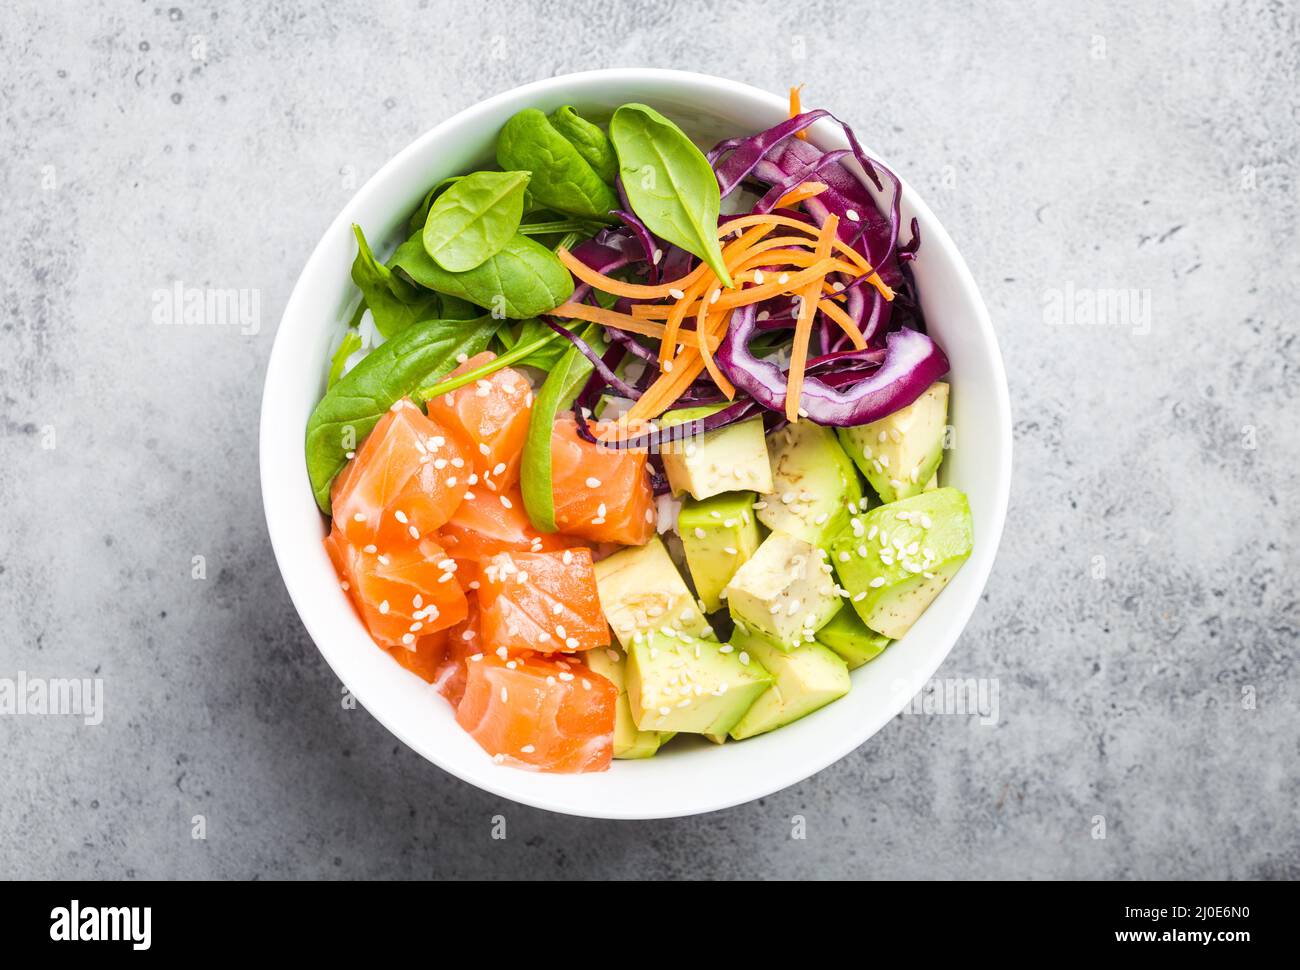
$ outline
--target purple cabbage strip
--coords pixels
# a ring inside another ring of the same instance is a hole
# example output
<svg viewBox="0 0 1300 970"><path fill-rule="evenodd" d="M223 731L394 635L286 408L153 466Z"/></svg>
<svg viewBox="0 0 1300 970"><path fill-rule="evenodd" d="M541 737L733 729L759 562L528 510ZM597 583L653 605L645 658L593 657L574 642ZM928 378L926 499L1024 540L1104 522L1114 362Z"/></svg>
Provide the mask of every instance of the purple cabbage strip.
<svg viewBox="0 0 1300 970"><path fill-rule="evenodd" d="M613 210L612 214L624 222L627 228L639 244L643 256L638 261L646 263L648 280L651 285L659 284L660 280L659 264L654 261L654 253L663 251L648 229L630 210Z"/></svg>
<svg viewBox="0 0 1300 970"><path fill-rule="evenodd" d="M729 155L714 166L722 197L726 198L741 185L767 153L787 138L807 128L823 117L830 117L829 112L820 109L795 116L749 138L739 141Z"/></svg>
<svg viewBox="0 0 1300 970"><path fill-rule="evenodd" d="M740 399L707 416L679 423L671 426L673 440L692 437L723 428L749 417L758 410L758 404L752 400ZM629 450L643 448L654 451L662 441L665 429L660 426L661 430L647 433L639 437L626 439L620 446Z"/></svg>
<svg viewBox="0 0 1300 970"><path fill-rule="evenodd" d="M604 384L615 389L620 395L635 398L637 393L634 387L621 379L593 348L577 335L547 316L544 320L551 329L569 341L585 357L591 362L594 368L594 373L599 375ZM619 346L619 357L623 355L623 348Z"/></svg>
<svg viewBox="0 0 1300 970"><path fill-rule="evenodd" d="M884 355L878 368L869 376L842 389L832 386L813 375L805 374L801 403L810 420L825 426L850 427L872 422L912 403L936 380L948 372L948 359L927 335L905 328L887 335ZM727 334L714 356L719 367L738 389L743 390L766 408L784 411L787 375L776 363L753 356L747 344L755 329L755 312L752 305L736 309ZM840 361L855 359L866 352L854 351L830 357ZM827 356L814 361L819 364L827 364Z"/></svg>
<svg viewBox="0 0 1300 970"><path fill-rule="evenodd" d="M623 348L614 344L599 358L594 370L573 402L573 409L577 434L584 440L598 446L603 445L590 431L586 415L594 413L600 396L608 385L604 375L613 375L625 355ZM624 383L615 376L619 383Z"/></svg>

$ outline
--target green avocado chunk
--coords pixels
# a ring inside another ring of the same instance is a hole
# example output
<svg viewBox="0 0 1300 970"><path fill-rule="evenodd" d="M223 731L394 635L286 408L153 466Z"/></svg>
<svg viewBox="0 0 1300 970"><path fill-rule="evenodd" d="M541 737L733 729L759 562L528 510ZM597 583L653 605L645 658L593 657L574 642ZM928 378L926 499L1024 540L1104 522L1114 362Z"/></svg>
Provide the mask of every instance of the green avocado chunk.
<svg viewBox="0 0 1300 970"><path fill-rule="evenodd" d="M625 548L595 563L595 576L602 609L618 640L625 650L629 649L637 633L667 625L698 637L714 639L715 635L661 540L656 535L645 546Z"/></svg>
<svg viewBox="0 0 1300 970"><path fill-rule="evenodd" d="M842 606L831 568L825 562L823 553L807 542L780 532L772 532L733 576L724 590L730 613L742 632L762 636L782 649L789 650L813 639L814 635Z"/></svg>
<svg viewBox="0 0 1300 970"><path fill-rule="evenodd" d="M728 733L754 702L774 681L759 662L732 645L702 640L680 632L672 633L656 630L642 636L629 650L626 677L628 698L633 719L640 730L686 732L720 736Z"/></svg>
<svg viewBox="0 0 1300 970"><path fill-rule="evenodd" d="M670 442L661 452L665 473L675 496L686 492L698 501L725 492L746 490L769 492L773 487L762 417L756 416L688 440ZM722 405L668 411L660 420L661 427L666 428L705 417L721 409Z"/></svg>
<svg viewBox="0 0 1300 970"><path fill-rule="evenodd" d="M738 568L753 555L760 543L759 532L752 508L755 498L754 492L729 492L698 501L688 499L684 501L678 517L678 529L695 589L707 612L717 611L722 607L721 593Z"/></svg>
<svg viewBox="0 0 1300 970"><path fill-rule="evenodd" d="M671 733L638 730L632 716L627 694L625 672L626 658L619 649L613 647L588 650L583 655L589 669L611 681L619 691L616 712L613 746L613 757L617 759L641 759L653 756L663 744L672 737Z"/></svg>
<svg viewBox="0 0 1300 970"><path fill-rule="evenodd" d="M888 503L918 494L927 488L942 461L949 395L949 384L936 381L912 404L877 421L863 426L838 429L839 440L883 502Z"/></svg>
<svg viewBox="0 0 1300 970"><path fill-rule="evenodd" d="M744 650L763 664L774 678L774 682L750 707L730 731L732 739L741 740L782 727L826 705L847 693L851 685L847 664L836 653L817 642L804 644L788 651L780 650L757 636L733 636L733 644L737 650Z"/></svg>
<svg viewBox="0 0 1300 970"><path fill-rule="evenodd" d="M969 556L973 543L973 523L966 495L954 488L943 487L885 505L853 518L831 545L831 560L857 614L869 628L894 640L902 637L936 597Z"/></svg>
<svg viewBox="0 0 1300 970"><path fill-rule="evenodd" d="M847 523L851 504L855 513L862 507L863 492L855 466L841 447L832 429L802 420L769 435L768 444L771 459L772 489L758 513L759 520L771 530L785 533L820 547Z"/></svg>
<svg viewBox="0 0 1300 970"><path fill-rule="evenodd" d="M831 649L846 662L850 671L872 660L885 650L890 642L890 638L869 629L853 609L841 609L827 624L817 631L816 640Z"/></svg>

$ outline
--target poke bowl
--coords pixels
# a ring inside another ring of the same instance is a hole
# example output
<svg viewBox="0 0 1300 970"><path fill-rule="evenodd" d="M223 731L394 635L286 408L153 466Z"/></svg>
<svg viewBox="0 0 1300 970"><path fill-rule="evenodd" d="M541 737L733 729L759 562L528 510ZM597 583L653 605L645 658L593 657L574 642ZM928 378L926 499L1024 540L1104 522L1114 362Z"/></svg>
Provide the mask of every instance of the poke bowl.
<svg viewBox="0 0 1300 970"><path fill-rule="evenodd" d="M939 221L911 187L835 117L735 81L687 72L623 68L550 78L492 97L443 122L395 156L345 205L305 264L277 330L263 394L260 437L261 486L274 555L297 612L322 655L357 701L406 744L454 776L505 799L576 816L637 819L699 814L747 802L796 783L842 758L876 734L932 678L966 626L990 573L1005 519L1011 471L1011 419L1006 380L992 325L971 274ZM559 130L577 150L565 191L601 169L602 145L618 170L596 211L608 224L584 233L529 152ZM500 720L508 689L536 688L534 709L576 736L538 771L536 742ZM453 517L485 499L532 543L461 556ZM503 424L519 411L518 432L436 451L514 374ZM424 491L397 504L374 498L394 466L366 475L404 433L413 445L406 475ZM525 287L480 297L471 276L505 257L536 264ZM382 384L428 347L448 360L387 398ZM427 586L396 586L384 541L403 543L413 571L430 571ZM839 229L846 221L893 227L884 256ZM663 189L666 181L724 203L683 208ZM540 603L564 620L523 642ZM400 610L379 596L376 576L404 594ZM451 344L426 317L460 320ZM560 495L564 475L586 483L588 495ZM690 428L671 444L645 443L671 427ZM595 248L635 255L600 265ZM449 655L455 654L456 697L448 702ZM651 595L677 614L628 598ZM868 200L846 209L834 193Z"/></svg>

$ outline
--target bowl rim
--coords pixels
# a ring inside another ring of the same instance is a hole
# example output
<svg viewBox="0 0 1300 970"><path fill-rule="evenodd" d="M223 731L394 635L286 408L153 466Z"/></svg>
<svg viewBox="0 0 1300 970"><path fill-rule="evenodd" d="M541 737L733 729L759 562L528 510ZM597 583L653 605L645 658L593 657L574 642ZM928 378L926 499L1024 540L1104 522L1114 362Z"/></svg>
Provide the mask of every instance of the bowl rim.
<svg viewBox="0 0 1300 970"><path fill-rule="evenodd" d="M616 801L580 807L512 788L506 771L484 758L484 770L475 770L423 749L404 733L368 685L348 684L322 644L327 632L309 607L312 595L305 577L286 569L286 550L302 538L291 534L278 511L289 499L288 486L277 482L267 455L275 448L275 379L290 353L285 324L299 314L297 306L305 301L312 269L333 237L350 226L352 215L412 156L421 154L449 130L470 125L509 102L539 98L572 85L673 83L721 98L743 97L778 108L786 106L782 97L745 83L709 74L656 68L612 68L552 76L502 91L453 114L419 136L383 164L340 209L304 263L282 313L268 360L260 410L259 435L259 476L268 531L277 567L300 619L316 647L333 672L368 712L399 740L448 773L491 794L540 809L580 817L619 819L669 818L713 812L747 803L804 781L867 742L903 709L884 710L862 721L863 730L844 735L838 744L821 746L792 770L736 787L733 795L698 802L685 799L679 808L649 812L619 808ZM998 439L992 519L981 524L985 535L963 568L976 572L978 579L967 586L965 598L946 605L947 644L918 682L923 685L937 672L966 628L987 583L1003 534L1010 495L1012 456L1012 415L1006 374L995 330L975 281L958 248L924 200L900 174L902 197L926 226L926 245L944 249L953 266L953 279L988 356L992 374ZM870 155L895 171L887 159L865 146Z"/></svg>

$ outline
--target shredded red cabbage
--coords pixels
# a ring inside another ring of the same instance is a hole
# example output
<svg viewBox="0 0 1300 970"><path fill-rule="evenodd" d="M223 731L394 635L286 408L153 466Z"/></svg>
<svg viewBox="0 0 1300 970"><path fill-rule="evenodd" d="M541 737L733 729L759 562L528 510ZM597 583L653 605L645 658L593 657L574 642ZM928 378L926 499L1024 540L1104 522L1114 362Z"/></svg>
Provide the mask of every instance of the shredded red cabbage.
<svg viewBox="0 0 1300 970"><path fill-rule="evenodd" d="M903 329L888 334L883 358L871 375L841 390L810 373L805 374L800 404L809 419L820 425L849 427L869 423L911 404L935 381L948 372L948 359L928 336L912 329ZM769 409L783 411L785 407L787 372L773 361L756 357L749 351L748 342L755 329L755 311L751 305L734 310L728 332L714 355L718 366L735 386ZM841 358L867 353L854 351Z"/></svg>

